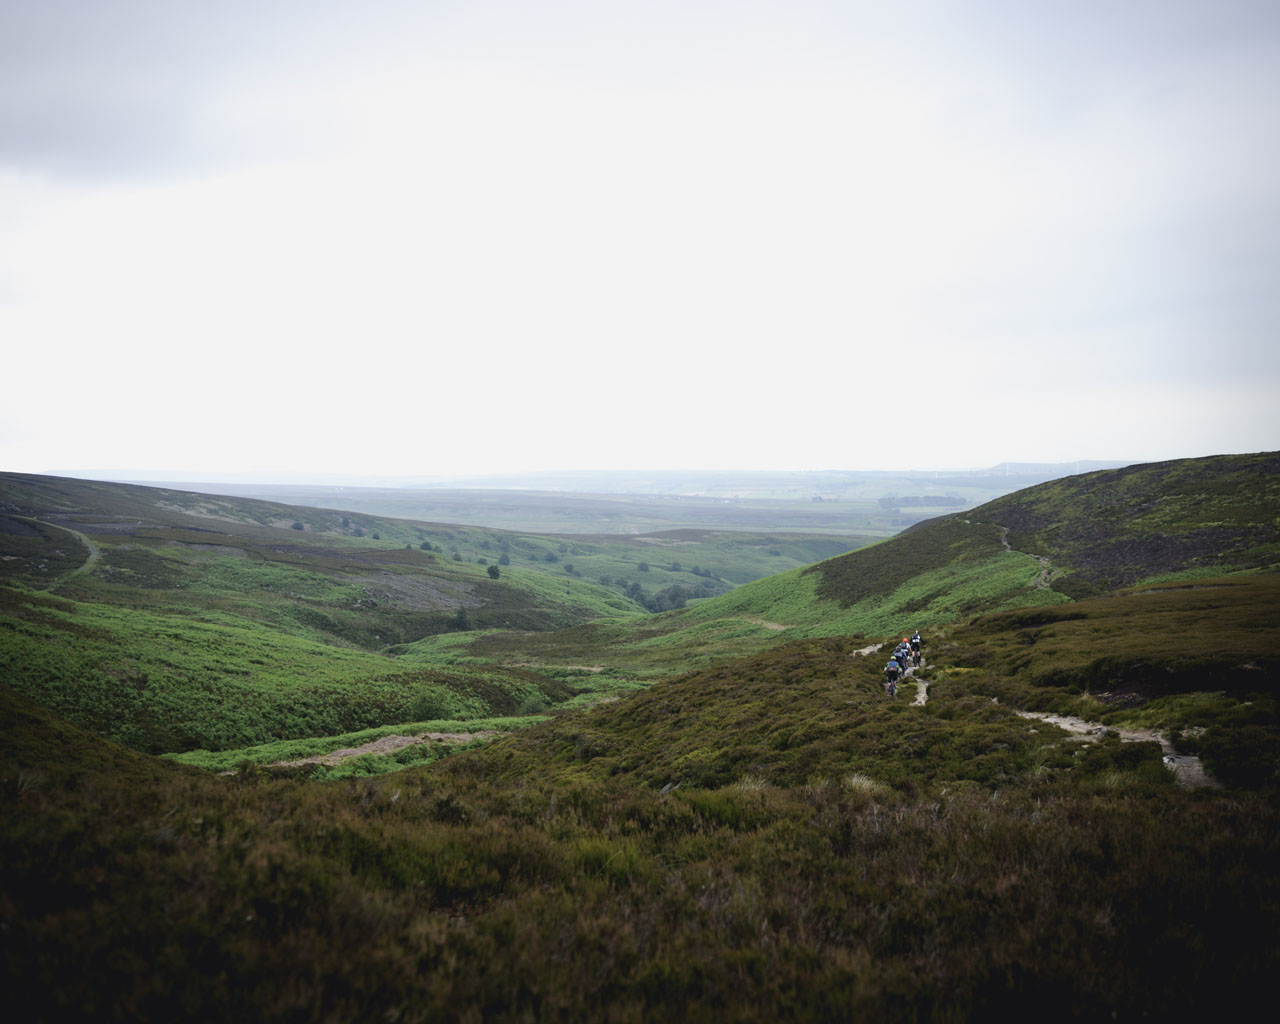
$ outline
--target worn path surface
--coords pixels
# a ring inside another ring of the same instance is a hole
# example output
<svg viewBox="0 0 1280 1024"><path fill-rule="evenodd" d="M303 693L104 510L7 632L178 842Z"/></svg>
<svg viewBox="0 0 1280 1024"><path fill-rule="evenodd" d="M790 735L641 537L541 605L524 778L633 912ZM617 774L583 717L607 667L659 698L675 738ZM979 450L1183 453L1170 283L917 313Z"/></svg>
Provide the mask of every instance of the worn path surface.
<svg viewBox="0 0 1280 1024"><path fill-rule="evenodd" d="M480 731L472 733L445 733L435 732L412 736L394 734L382 737L357 747L341 749L296 760L273 762L270 766L295 766L309 764L336 765L349 758L370 754L387 754L406 747L431 742L439 742L449 744L459 744L501 735L498 731Z"/></svg>
<svg viewBox="0 0 1280 1024"><path fill-rule="evenodd" d="M101 550L88 536L67 526L48 522L44 520L23 516L13 516L12 518L19 519L60 530L72 535L83 545L87 552L87 556L85 562L62 578L49 584L45 589L50 589L75 578L92 572L101 557Z"/></svg>
<svg viewBox="0 0 1280 1024"><path fill-rule="evenodd" d="M1161 746L1164 764L1173 772L1177 783L1187 787L1205 787L1220 788L1221 784L1206 773L1200 760L1196 756L1178 753L1164 736L1152 730L1115 728L1091 722L1072 716L1014 709L1019 716L1042 721L1056 726L1087 742L1095 742L1109 734L1117 735L1123 742L1156 742Z"/></svg>
<svg viewBox="0 0 1280 1024"><path fill-rule="evenodd" d="M922 706L927 703L929 682L921 679L916 681L917 691L912 706ZM851 656L867 656L880 650L885 645L881 643L868 646L854 651ZM899 685L914 675L915 667L908 667L902 675ZM925 662L922 657L920 668L924 667Z"/></svg>
<svg viewBox="0 0 1280 1024"><path fill-rule="evenodd" d="M1041 589L1048 588L1051 571L1050 560L1044 556L1032 555L1040 564L1041 571L1033 585ZM1000 543L1005 551L1014 551L1006 540L1010 531L1008 527L1001 526Z"/></svg>
<svg viewBox="0 0 1280 1024"><path fill-rule="evenodd" d="M1178 752L1167 738L1154 730L1115 728L1092 722L1073 716L1013 709L1021 717L1038 720L1059 727L1078 739L1087 742L1095 742L1109 734L1117 735L1123 742L1157 742L1162 749L1164 765L1173 773L1177 784L1190 788L1200 787L1221 788L1221 783L1207 773L1198 757ZM917 690L911 706L925 706L928 701L929 680L917 679ZM875 644L855 651L851 656L867 656L881 649L882 644ZM1046 586L1049 569L1047 559L1041 559L1042 571L1040 586ZM914 677L916 667L908 667L901 676L900 684ZM1003 528L1001 540L1003 544L1007 528ZM922 657L920 668L926 666ZM997 698L991 700L998 703Z"/></svg>

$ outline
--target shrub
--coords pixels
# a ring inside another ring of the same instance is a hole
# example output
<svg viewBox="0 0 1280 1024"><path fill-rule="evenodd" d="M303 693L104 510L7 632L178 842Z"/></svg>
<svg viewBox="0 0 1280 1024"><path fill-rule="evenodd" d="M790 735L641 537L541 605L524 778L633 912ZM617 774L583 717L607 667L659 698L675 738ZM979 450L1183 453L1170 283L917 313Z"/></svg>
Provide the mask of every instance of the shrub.
<svg viewBox="0 0 1280 1024"><path fill-rule="evenodd" d="M438 691L431 690L422 692L414 701L410 711L410 720L415 722L437 720L449 717L449 707L446 697Z"/></svg>

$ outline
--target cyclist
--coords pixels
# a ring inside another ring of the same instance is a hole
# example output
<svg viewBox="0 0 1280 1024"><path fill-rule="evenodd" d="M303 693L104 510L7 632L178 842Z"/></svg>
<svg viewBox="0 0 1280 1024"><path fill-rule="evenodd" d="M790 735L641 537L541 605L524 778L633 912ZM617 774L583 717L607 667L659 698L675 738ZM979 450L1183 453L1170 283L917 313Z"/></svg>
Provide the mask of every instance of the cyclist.
<svg viewBox="0 0 1280 1024"><path fill-rule="evenodd" d="M897 683L901 670L901 666L897 660L891 659L886 665L883 670L887 677L887 683L886 690L889 697L896 697L897 689Z"/></svg>

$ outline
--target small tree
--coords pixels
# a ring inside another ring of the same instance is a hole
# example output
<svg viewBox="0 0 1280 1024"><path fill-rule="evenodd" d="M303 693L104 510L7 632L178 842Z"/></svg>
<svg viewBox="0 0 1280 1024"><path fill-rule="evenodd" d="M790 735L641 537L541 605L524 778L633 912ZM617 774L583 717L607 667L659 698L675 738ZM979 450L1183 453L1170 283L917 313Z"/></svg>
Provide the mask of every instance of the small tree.
<svg viewBox="0 0 1280 1024"><path fill-rule="evenodd" d="M496 580L500 578L500 573L499 566L495 564L496 565L489 565L486 570L490 578Z"/></svg>
<svg viewBox="0 0 1280 1024"><path fill-rule="evenodd" d="M444 696L437 691L424 691L412 704L410 711L411 721L427 721L447 718L449 713L448 705Z"/></svg>
<svg viewBox="0 0 1280 1024"><path fill-rule="evenodd" d="M295 521L292 525L292 529L299 531L303 531L305 528L304 524L300 521Z"/></svg>
<svg viewBox="0 0 1280 1024"><path fill-rule="evenodd" d="M458 610L451 621L451 625L454 629L462 631L471 630L473 627L465 607L459 606Z"/></svg>
<svg viewBox="0 0 1280 1024"><path fill-rule="evenodd" d="M433 549L431 543L428 541L423 541L419 546L422 551L428 552Z"/></svg>
<svg viewBox="0 0 1280 1024"><path fill-rule="evenodd" d="M509 566L511 561L508 553L505 550L500 556L498 560L498 565L505 566Z"/></svg>
<svg viewBox="0 0 1280 1024"><path fill-rule="evenodd" d="M638 566L638 571L642 572L646 572L650 571L650 567L646 561L641 561Z"/></svg>

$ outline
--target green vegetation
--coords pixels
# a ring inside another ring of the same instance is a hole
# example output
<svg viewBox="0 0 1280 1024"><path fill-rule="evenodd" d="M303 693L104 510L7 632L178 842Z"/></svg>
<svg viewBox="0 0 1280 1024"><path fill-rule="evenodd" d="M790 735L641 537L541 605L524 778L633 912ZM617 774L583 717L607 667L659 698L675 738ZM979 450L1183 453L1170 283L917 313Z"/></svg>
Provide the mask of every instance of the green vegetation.
<svg viewBox="0 0 1280 1024"><path fill-rule="evenodd" d="M455 668L450 670L403 667L387 657L266 628L230 614L210 611L197 617L115 607L0 589L1 669L7 684L75 722L119 742L154 753L202 748L220 749L273 740L332 734L411 720L411 708L425 691L439 696L441 717L470 718L515 712L535 694L551 701L568 699L574 692L555 680L520 669Z"/></svg>
<svg viewBox="0 0 1280 1024"><path fill-rule="evenodd" d="M355 775L363 777L401 769L410 764L427 763L456 748L453 743L483 742L487 734L502 733L547 721L547 716L528 715L518 717L460 720L436 720L406 723L332 736L273 742L239 749L215 751L197 750L166 756L177 762L213 771L229 772L247 765L301 767L304 771L274 775L302 774L310 778L341 778ZM341 764L331 765L320 761L327 755L375 744L386 738L428 737L424 742L409 745L386 755L367 754L340 758ZM451 741L430 742L430 734L450 734ZM309 765L291 764L313 758Z"/></svg>
<svg viewBox="0 0 1280 1024"><path fill-rule="evenodd" d="M911 548L896 538L832 561L851 563L855 568L841 570L859 581L861 597L848 604L837 599L838 589L825 583L832 560L809 569L796 569L748 583L720 597L690 604L686 610L640 619L604 619L555 632L536 635L498 631L476 637L467 644L465 656L473 663L529 665L546 674L559 665L595 665L623 680L648 680L754 652L794 638L851 635L881 636L908 628L926 629L983 610L1068 601L1067 596L1035 586L1041 568L1036 558L992 544L990 530L956 524L956 529L975 536L959 545L962 555L936 568L911 572L928 561L900 566L899 558ZM855 570L869 564L870 584ZM451 646L453 657L463 657L462 651Z"/></svg>
<svg viewBox="0 0 1280 1024"><path fill-rule="evenodd" d="M938 699L922 710L882 701L872 677L836 641L805 641L743 665L658 686L624 703L529 729L486 747L374 780L302 781L247 768L224 780L146 759L73 730L34 706L3 695L0 818L6 848L6 980L14 999L42 990L46 1018L93 1016L264 1020L369 1017L432 1019L474 1011L501 1021L540 1015L637 1020L705 1012L725 1019L987 1017L1042 1007L1089 1017L1192 1014L1222 1006L1224 977L1233 1000L1260 999L1276 963L1278 806L1272 796L1178 791L1161 779L1157 752L1110 743L1083 757L982 698Z"/></svg>
<svg viewBox="0 0 1280 1024"><path fill-rule="evenodd" d="M1087 596L1117 587L1189 571L1229 572L1280 565L1280 524L1275 513L1280 504L1280 457L1275 452L1149 464L1064 479L993 501L974 512L972 518L1008 527L1010 546L1033 554L1050 555L1055 566L1067 571L1053 586L1072 597Z"/></svg>
<svg viewBox="0 0 1280 1024"><path fill-rule="evenodd" d="M672 586L709 586L717 594L649 615L599 562L622 552L588 540L439 527L166 492L7 477L0 562L0 840L5 851L0 917L10 998L40 1019L786 1019L967 1020L1029 1015L1182 1018L1259 1004L1280 960L1280 738L1280 572L1275 571L1275 459L1256 457L1170 464L1066 481L929 523L870 547L752 581L729 579L708 556L719 544L774 557L761 538L625 539L647 605ZM927 664L887 699L875 648L915 626L925 631ZM1166 766L1167 745L1202 759L1216 787L1184 788ZM1074 736L1026 711L1075 715L1113 730Z"/></svg>
<svg viewBox="0 0 1280 1024"><path fill-rule="evenodd" d="M1190 587L1165 584L1071 604L986 616L948 632L933 654L949 667L941 675L952 689L994 697L1021 708L1066 713L1109 725L1155 728L1172 737L1179 750L1201 754L1207 766L1227 783L1252 786L1280 784L1280 717L1277 713L1277 694L1280 690L1280 573L1222 578Z"/></svg>

